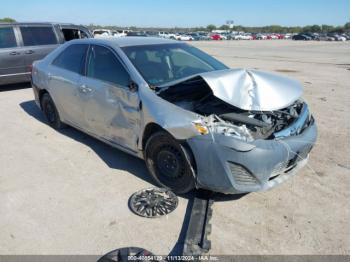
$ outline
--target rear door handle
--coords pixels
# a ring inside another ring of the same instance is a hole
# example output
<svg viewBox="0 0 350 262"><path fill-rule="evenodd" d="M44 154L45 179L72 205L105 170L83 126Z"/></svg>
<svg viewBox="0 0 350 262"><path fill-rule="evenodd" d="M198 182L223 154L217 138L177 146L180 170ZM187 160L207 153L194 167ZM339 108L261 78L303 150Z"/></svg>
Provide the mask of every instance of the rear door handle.
<svg viewBox="0 0 350 262"><path fill-rule="evenodd" d="M25 51L25 54L33 54L35 52L32 50L29 50Z"/></svg>

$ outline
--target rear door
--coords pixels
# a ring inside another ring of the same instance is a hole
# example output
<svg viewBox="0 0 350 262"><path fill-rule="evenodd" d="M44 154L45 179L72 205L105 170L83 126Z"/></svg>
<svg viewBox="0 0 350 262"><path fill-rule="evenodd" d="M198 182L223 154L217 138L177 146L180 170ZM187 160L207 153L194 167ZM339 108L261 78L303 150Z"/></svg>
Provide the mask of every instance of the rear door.
<svg viewBox="0 0 350 262"><path fill-rule="evenodd" d="M139 100L138 91L129 89L130 81L130 77L121 60L113 50L107 47L98 45L91 45L86 64L86 77L82 77L81 85L82 91L81 96L84 103L84 117L89 126L89 130L96 135L104 138L111 142L132 150L137 151L137 140L140 124Z"/></svg>
<svg viewBox="0 0 350 262"><path fill-rule="evenodd" d="M19 41L18 36L16 33L15 26L9 25L0 25L0 84L5 84L13 82L18 78L24 78L26 73L24 63L24 59L22 55L22 51L19 45Z"/></svg>
<svg viewBox="0 0 350 262"><path fill-rule="evenodd" d="M24 56L25 67L27 72L30 72L30 67L34 61L43 59L46 55L56 48L59 44L57 36L53 29L53 25L46 25L19 25L19 30L21 34L22 40L22 48Z"/></svg>
<svg viewBox="0 0 350 262"><path fill-rule="evenodd" d="M83 102L80 93L83 92L79 84L81 80L83 70L87 51L89 46L88 44L73 44L64 49L53 61L49 68L48 76L49 86L49 91L57 107L63 121L76 127L86 130L87 126L84 120L83 107Z"/></svg>

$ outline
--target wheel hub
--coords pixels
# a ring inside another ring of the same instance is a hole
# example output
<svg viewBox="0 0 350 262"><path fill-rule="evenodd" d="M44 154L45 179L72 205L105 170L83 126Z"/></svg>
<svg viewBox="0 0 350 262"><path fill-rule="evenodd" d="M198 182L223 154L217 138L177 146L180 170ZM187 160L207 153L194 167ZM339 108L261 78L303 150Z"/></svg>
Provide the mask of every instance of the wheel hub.
<svg viewBox="0 0 350 262"><path fill-rule="evenodd" d="M174 151L168 149L164 149L158 153L157 158L156 164L160 172L166 176L171 178L175 178L180 176L181 175L180 171L180 165L178 157Z"/></svg>

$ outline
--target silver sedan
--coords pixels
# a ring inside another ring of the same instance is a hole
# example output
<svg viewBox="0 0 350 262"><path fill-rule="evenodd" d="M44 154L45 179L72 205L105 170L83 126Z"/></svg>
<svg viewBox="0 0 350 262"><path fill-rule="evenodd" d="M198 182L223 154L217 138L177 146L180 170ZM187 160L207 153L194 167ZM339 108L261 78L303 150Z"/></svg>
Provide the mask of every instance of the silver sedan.
<svg viewBox="0 0 350 262"><path fill-rule="evenodd" d="M292 176L307 163L308 156L316 140L317 134L316 124L306 104L302 99L302 86L295 80L261 71L241 69L231 69L207 54L189 45L170 40L155 38L129 37L113 39L89 39L72 41L61 46L42 60L34 63L32 75L32 84L37 105L41 108L51 126L58 129L68 125L78 129L110 145L145 160L149 172L158 185L172 189L175 193L184 193L196 188L205 188L213 191L232 194L265 190L272 188Z"/></svg>

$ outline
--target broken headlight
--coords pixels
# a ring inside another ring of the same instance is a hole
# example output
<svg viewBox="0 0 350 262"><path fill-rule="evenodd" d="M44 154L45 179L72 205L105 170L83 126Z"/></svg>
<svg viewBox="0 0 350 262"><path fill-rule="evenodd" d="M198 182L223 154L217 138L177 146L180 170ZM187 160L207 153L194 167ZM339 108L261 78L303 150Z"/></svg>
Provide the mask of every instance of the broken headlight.
<svg viewBox="0 0 350 262"><path fill-rule="evenodd" d="M254 140L249 130L245 125L239 126L230 125L225 123L218 123L213 126L212 127L212 132L217 134L221 134L223 135L232 137L249 142Z"/></svg>

